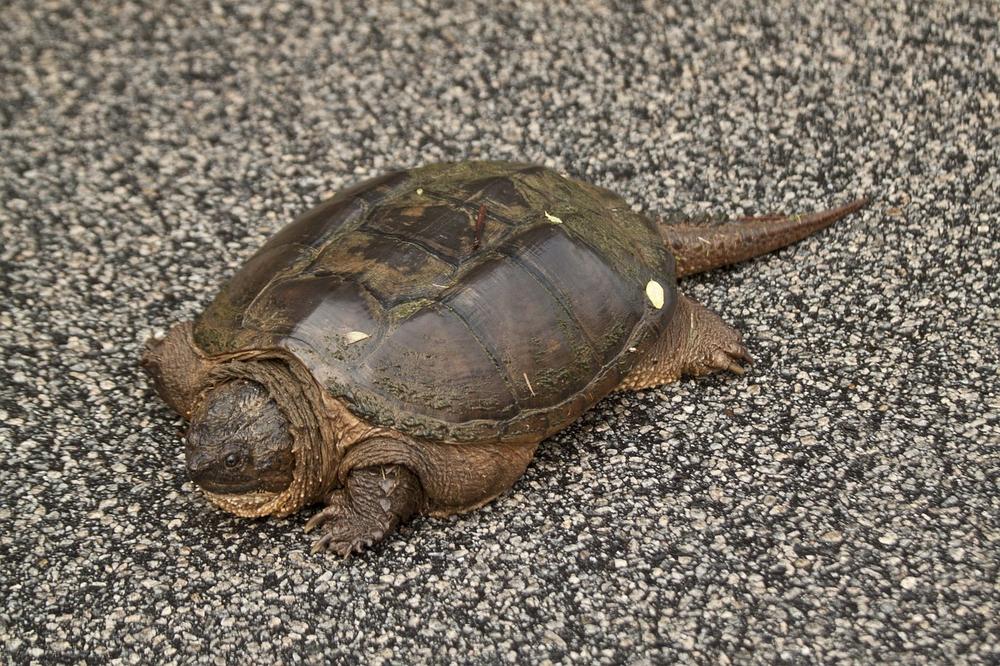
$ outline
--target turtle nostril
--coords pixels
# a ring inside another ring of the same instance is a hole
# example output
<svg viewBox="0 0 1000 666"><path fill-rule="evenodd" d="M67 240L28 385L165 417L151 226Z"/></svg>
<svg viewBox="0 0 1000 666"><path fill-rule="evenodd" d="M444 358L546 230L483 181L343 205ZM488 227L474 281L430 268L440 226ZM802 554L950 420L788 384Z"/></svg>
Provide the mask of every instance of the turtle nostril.
<svg viewBox="0 0 1000 666"><path fill-rule="evenodd" d="M211 465L211 461L203 456L189 456L186 461L186 466L188 471L191 476L196 476L201 474L208 470Z"/></svg>

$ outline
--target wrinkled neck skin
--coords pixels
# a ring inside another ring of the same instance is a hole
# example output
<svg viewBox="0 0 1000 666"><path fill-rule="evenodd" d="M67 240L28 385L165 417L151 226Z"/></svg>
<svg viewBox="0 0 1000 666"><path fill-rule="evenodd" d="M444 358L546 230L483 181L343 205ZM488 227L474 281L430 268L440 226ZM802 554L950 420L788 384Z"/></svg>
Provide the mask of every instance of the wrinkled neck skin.
<svg viewBox="0 0 1000 666"><path fill-rule="evenodd" d="M309 505L323 500L338 486L337 471L345 451L358 442L376 436L398 436L379 428L373 428L355 416L338 400L329 396L316 382L312 375L295 359L276 354L272 355L259 354L251 357L239 357L222 360L210 373L210 382L198 399L203 402L213 388L225 382L240 379L256 382L264 386L287 420L293 441L292 450L295 461L292 482L280 492L217 493L204 491L210 500L222 509L242 517L287 516Z"/></svg>

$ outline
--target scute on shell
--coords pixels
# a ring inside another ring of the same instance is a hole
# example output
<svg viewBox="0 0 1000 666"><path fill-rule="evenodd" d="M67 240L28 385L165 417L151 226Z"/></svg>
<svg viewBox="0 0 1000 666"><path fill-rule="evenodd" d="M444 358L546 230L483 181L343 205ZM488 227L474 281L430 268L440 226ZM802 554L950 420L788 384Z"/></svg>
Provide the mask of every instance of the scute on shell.
<svg viewBox="0 0 1000 666"><path fill-rule="evenodd" d="M677 297L672 258L653 226L615 194L538 166L501 162L466 162L434 165L383 175L337 194L282 229L238 271L196 323L195 340L210 355L277 346L298 356L328 392L365 420L427 439L453 442L534 441L566 426L616 385L669 322ZM478 210L486 212L477 230Z"/></svg>

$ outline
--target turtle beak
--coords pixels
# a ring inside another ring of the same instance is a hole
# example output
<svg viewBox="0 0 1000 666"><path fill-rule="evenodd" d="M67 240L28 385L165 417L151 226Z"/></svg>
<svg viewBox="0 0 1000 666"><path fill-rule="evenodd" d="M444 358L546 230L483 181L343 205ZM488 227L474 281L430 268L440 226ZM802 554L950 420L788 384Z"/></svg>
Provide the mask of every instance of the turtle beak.
<svg viewBox="0 0 1000 666"><path fill-rule="evenodd" d="M214 466L214 461L208 456L189 453L186 457L186 466L189 477L197 484L200 485L206 480Z"/></svg>

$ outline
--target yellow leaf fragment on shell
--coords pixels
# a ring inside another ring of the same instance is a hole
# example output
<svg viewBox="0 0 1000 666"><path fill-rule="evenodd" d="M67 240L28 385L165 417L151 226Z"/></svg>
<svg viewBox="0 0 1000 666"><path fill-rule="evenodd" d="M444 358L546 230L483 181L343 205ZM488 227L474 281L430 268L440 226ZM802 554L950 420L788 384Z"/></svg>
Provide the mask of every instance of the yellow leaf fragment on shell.
<svg viewBox="0 0 1000 666"><path fill-rule="evenodd" d="M359 331L351 331L345 335L346 340L349 345L360 341L366 339L370 337L367 333Z"/></svg>
<svg viewBox="0 0 1000 666"><path fill-rule="evenodd" d="M645 290L647 297L652 305L657 309L663 308L665 296L663 288L659 283L654 280L650 280L647 284Z"/></svg>
<svg viewBox="0 0 1000 666"><path fill-rule="evenodd" d="M545 211L544 214L547 220L555 224L562 224L562 220L559 218Z"/></svg>

